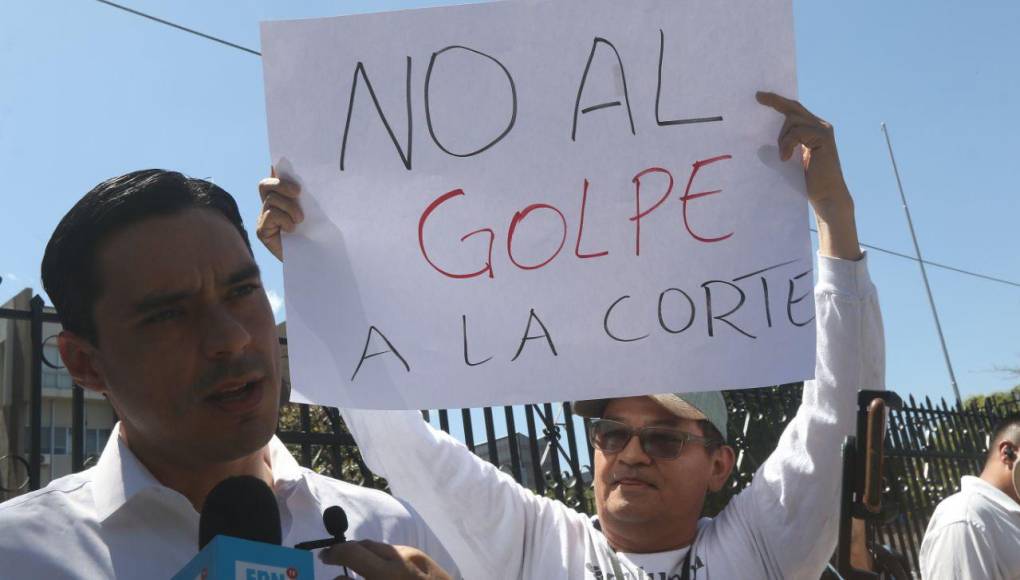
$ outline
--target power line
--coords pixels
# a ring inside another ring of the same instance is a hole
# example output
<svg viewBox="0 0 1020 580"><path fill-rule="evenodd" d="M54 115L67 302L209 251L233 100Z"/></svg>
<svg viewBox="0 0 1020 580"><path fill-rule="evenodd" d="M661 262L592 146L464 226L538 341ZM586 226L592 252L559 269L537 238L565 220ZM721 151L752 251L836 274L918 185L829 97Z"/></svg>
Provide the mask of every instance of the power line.
<svg viewBox="0 0 1020 580"><path fill-rule="evenodd" d="M151 15L107 0L95 0L101 3L156 22L241 51L258 56L262 56L260 52L225 40ZM923 264L994 282L1020 288L1020 283L959 268L927 260L921 260ZM862 247L917 262L918 258L910 255L872 245L861 243ZM811 231L817 233L817 229L811 228Z"/></svg>
<svg viewBox="0 0 1020 580"><path fill-rule="evenodd" d="M237 49L257 56L261 56L260 52L225 40L157 17L107 0L95 0L98 2L124 11L156 22L203 38L211 41Z"/></svg>
<svg viewBox="0 0 1020 580"><path fill-rule="evenodd" d="M990 281L1004 284L1020 288L1020 283L975 272L923 259L922 262L927 265ZM916 257L886 249L862 243L860 245L864 247L914 261L919 261Z"/></svg>
<svg viewBox="0 0 1020 580"><path fill-rule="evenodd" d="M1020 288L1020 283L1005 279L979 273L924 259L923 262L927 265L986 280ZM859 246L869 249L877 251L901 258L913 261L918 261L917 257L911 255L868 244L862 242ZM810 227L810 231L817 234L817 229Z"/></svg>

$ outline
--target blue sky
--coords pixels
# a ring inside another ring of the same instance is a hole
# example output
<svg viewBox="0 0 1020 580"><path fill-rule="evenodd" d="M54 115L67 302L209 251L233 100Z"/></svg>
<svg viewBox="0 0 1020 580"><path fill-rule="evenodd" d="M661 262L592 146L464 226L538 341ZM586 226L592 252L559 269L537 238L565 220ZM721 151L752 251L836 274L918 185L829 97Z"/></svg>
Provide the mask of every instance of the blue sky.
<svg viewBox="0 0 1020 580"><path fill-rule="evenodd" d="M913 251L879 123L888 122L923 253L930 260L1020 282L1019 126L1015 105L1019 102L1020 4L1005 1L980 3L907 1L842 3L800 0L794 2L800 97L809 108L835 125L845 173L856 200L862 241L907 254ZM238 197L244 217L253 224L258 207L255 183L269 171L261 65L258 57L174 30L90 0L8 0L0 24L0 161L6 184L0 194L0 303L27 285L40 291L38 268L47 239L61 216L82 194L104 178L145 167L166 167L213 180ZM997 366L1020 366L1020 289L931 267L929 274L963 396L1008 388L1020 380L994 371ZM871 268L880 292L886 324L889 386L904 394L951 398L952 392L916 262L872 251ZM126 5L258 50L258 21L269 19L326 16L442 3L389 1L236 1L226 2L123 0ZM282 296L282 270L266 251L256 250L272 295Z"/></svg>

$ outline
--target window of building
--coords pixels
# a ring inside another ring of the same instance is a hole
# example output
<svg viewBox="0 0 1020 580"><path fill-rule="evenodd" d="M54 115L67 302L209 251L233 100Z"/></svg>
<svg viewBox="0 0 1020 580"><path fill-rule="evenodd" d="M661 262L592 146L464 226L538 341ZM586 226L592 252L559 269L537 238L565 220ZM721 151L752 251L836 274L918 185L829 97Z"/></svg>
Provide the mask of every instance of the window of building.
<svg viewBox="0 0 1020 580"><path fill-rule="evenodd" d="M85 456L94 455L98 453L97 436L97 430L93 429L86 429L85 438Z"/></svg>
<svg viewBox="0 0 1020 580"><path fill-rule="evenodd" d="M43 388L70 390L72 386L72 381L70 375L63 370L56 370L45 367L42 373L42 384Z"/></svg>
<svg viewBox="0 0 1020 580"><path fill-rule="evenodd" d="M42 365L42 384L43 388L59 389L69 390L72 386L71 378L67 370L63 367L57 347L52 345L46 345L44 348L44 362ZM59 368L53 368L49 365L51 364Z"/></svg>
<svg viewBox="0 0 1020 580"><path fill-rule="evenodd" d="M51 432L50 426L44 426L40 432L41 454L67 455L71 453L72 439L72 429L67 427L54 427ZM85 456L101 454L111 434L111 429L86 429L84 445ZM31 427L25 427L25 433L24 448L26 455L30 450Z"/></svg>
<svg viewBox="0 0 1020 580"><path fill-rule="evenodd" d="M111 429L98 429L98 451L101 452L105 447L112 433Z"/></svg>
<svg viewBox="0 0 1020 580"><path fill-rule="evenodd" d="M52 453L55 455L64 455L68 453L69 444L68 443L69 429L65 427L55 427L53 430L53 448Z"/></svg>
<svg viewBox="0 0 1020 580"><path fill-rule="evenodd" d="M50 430L48 426L44 426L40 432L41 448L41 453L46 454L51 453L50 444ZM32 427L25 427L25 436L23 448L27 456L31 449L31 445Z"/></svg>
<svg viewBox="0 0 1020 580"><path fill-rule="evenodd" d="M86 429L85 446L85 456L101 454L111 433L111 429Z"/></svg>

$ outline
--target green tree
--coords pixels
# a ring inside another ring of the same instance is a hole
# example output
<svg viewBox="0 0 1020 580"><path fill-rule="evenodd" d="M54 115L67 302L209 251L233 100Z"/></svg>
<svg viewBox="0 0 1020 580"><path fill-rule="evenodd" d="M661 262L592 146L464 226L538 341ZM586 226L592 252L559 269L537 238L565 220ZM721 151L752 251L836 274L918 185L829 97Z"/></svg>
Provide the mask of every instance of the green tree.
<svg viewBox="0 0 1020 580"><path fill-rule="evenodd" d="M974 407L982 409L989 407L997 409L1000 413L1005 414L1020 411L1020 383L1011 389L1006 391L995 392L985 395L977 395L969 397L964 401L964 406L968 408ZM1020 369L1013 369L1010 371L1020 376Z"/></svg>
<svg viewBox="0 0 1020 580"><path fill-rule="evenodd" d="M318 406L308 406L308 429L303 429L300 404L286 404L281 409L278 430L285 438L287 433L298 433L325 436L324 443L307 444L309 455L308 466L315 471L338 479L366 487L387 490L387 485L384 479L372 474L365 465L357 448L353 443L340 443L349 439L349 434L336 409ZM305 465L303 445L296 443L287 443L287 447L298 462Z"/></svg>

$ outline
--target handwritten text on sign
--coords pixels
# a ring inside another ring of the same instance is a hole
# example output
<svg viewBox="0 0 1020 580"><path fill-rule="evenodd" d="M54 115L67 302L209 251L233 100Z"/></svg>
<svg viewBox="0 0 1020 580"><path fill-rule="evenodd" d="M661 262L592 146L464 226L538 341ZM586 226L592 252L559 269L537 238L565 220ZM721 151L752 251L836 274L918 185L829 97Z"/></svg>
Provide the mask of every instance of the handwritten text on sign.
<svg viewBox="0 0 1020 580"><path fill-rule="evenodd" d="M814 345L811 263L803 179L796 162L780 163L775 145L782 119L753 100L756 89L795 94L790 0L739 2L565 0L552 2L509 2L264 24L263 43L270 141L277 171L302 184L306 222L285 240L288 327L295 399L326 404L370 408L437 408L775 384L811 376Z"/></svg>

